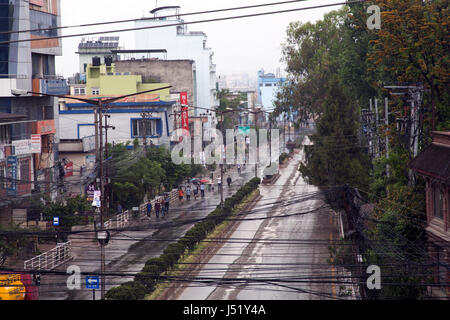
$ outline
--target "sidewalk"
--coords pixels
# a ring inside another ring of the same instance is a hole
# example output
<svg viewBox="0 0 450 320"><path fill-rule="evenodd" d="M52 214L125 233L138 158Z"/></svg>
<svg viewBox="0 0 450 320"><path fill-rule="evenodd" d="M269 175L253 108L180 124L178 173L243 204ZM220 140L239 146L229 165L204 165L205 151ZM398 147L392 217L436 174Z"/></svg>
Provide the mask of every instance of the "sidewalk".
<svg viewBox="0 0 450 320"><path fill-rule="evenodd" d="M177 200L171 203L168 216L157 219L153 213L150 220L146 218L139 219L136 225L138 230L127 230L113 232L105 251L106 261L106 273L120 273L135 274L141 271L146 262L149 258L159 256L170 242L174 242L185 234L195 223L187 223L185 219L201 219L207 216L220 202L220 193L217 189L217 177L220 177L220 167L214 172L215 186L214 191L206 191L204 198L198 197L196 201L192 196L190 202L184 198L181 202ZM100 266L100 247L95 238L94 232L74 234L69 237L72 245L72 251L74 258L69 265L78 265L83 273L99 274ZM66 284L68 275L43 275L40 290L40 299L45 300L73 299L78 300L93 300L93 291L85 288L85 275L81 276L81 290L68 291ZM254 167L248 166L239 176L235 167L224 173L224 181L229 174L233 181L231 187L224 185L224 200L235 192L246 182L254 177ZM106 290L132 279L134 277L114 276L106 276ZM78 230L93 231L93 225L76 228ZM100 299L100 290L96 290L96 299ZM61 267L59 271L66 271L68 265Z"/></svg>

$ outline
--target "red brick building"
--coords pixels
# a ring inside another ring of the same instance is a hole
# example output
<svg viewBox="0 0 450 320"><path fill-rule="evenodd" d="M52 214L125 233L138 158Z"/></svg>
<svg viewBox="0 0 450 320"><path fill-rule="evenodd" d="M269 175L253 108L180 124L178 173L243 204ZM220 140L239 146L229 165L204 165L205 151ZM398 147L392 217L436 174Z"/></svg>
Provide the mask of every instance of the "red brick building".
<svg viewBox="0 0 450 320"><path fill-rule="evenodd" d="M433 296L450 296L450 267L450 230L449 230L450 218L450 132L432 132L433 142L410 163L411 169L424 178L426 182L426 200L427 222L426 230L429 242L428 246L429 254L433 263L437 263L433 270L434 278L434 283L442 285L439 287L432 287Z"/></svg>

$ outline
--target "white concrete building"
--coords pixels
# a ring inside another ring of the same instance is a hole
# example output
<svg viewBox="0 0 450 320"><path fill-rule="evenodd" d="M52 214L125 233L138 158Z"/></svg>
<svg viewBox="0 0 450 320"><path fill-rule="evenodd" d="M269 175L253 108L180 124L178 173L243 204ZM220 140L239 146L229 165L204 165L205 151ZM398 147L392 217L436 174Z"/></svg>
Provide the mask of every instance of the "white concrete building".
<svg viewBox="0 0 450 320"><path fill-rule="evenodd" d="M167 59L189 59L195 61L194 81L195 85L195 91L194 107L214 109L220 104L216 97L218 80L216 74L216 67L213 61L213 49L206 47L207 37L205 33L201 32L188 32L186 26L178 26L174 26L139 30L135 32L135 45L136 49L167 49ZM152 19L140 20L136 22L136 28L145 27L166 25L170 25L183 22L179 15L180 6L168 6L153 9L150 13L155 17ZM195 114L197 117L206 111L201 109L196 109ZM166 18L162 15L174 15L175 12L175 17L170 17Z"/></svg>

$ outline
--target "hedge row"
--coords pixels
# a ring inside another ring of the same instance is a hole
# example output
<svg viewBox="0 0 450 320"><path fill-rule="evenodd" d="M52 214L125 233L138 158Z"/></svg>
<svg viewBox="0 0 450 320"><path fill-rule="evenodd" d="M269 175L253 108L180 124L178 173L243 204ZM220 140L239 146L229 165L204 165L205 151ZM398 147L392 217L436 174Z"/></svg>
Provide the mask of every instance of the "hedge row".
<svg viewBox="0 0 450 320"><path fill-rule="evenodd" d="M174 243L168 245L161 256L149 259L140 273L137 274L133 280L111 289L106 294L106 299L111 300L136 300L143 299L147 294L151 293L159 282L161 274L171 269L185 253L187 251L192 251L215 227L221 223L232 214L233 209L242 202L242 200L257 188L261 181L259 178L253 178L238 190L235 194L224 201L223 208L219 205L202 221L194 225L181 239Z"/></svg>

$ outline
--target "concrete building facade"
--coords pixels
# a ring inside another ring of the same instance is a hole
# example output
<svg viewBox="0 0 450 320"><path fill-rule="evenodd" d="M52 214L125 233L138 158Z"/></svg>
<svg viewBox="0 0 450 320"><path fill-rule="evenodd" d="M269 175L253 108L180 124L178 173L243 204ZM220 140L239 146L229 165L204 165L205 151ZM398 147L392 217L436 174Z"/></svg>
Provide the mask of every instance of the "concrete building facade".
<svg viewBox="0 0 450 320"><path fill-rule="evenodd" d="M2 196L4 201L0 204L0 214L4 223L14 221L20 223L20 219L27 219L27 214L23 215L29 205L29 196L34 192L43 192L55 197L57 193L59 160L57 147L59 139L56 129L58 125L58 102L57 98L26 93L29 91L50 94L66 94L68 89L66 81L55 74L55 57L62 54L61 39L45 39L60 35L60 30L55 28L61 25L59 0L0 0L0 42L7 42L0 46L0 113L9 114L9 117L20 116L20 120L1 125L3 157L0 161L0 171L4 168L3 174L9 183L16 182L16 186L10 185L8 192ZM19 221L14 215L14 211L21 212ZM36 30L43 29L38 31L14 32L21 30Z"/></svg>
<svg viewBox="0 0 450 320"><path fill-rule="evenodd" d="M195 63L194 80L196 89L194 103L194 107L211 109L215 109L219 104L217 97L217 84L216 67L213 61L213 53L212 49L207 47L207 37L205 33L201 32L188 32L186 25L176 25L174 26L139 30L135 32L135 39L136 49L165 49L167 52L167 59L171 60L186 59L193 60ZM135 23L136 27L145 27L170 25L184 22L179 15L180 7L176 6L170 7L162 7L153 9L150 13L153 15L153 19L140 20ZM195 115L198 116L205 110L196 109ZM163 14L172 15L177 15L168 18L163 16Z"/></svg>
<svg viewBox="0 0 450 320"><path fill-rule="evenodd" d="M274 101L276 99L276 95L287 78L279 77L272 73L265 73L264 70L259 70L258 73L257 86L258 84L257 95L257 103L261 105L261 106L264 111L271 112L275 108Z"/></svg>

